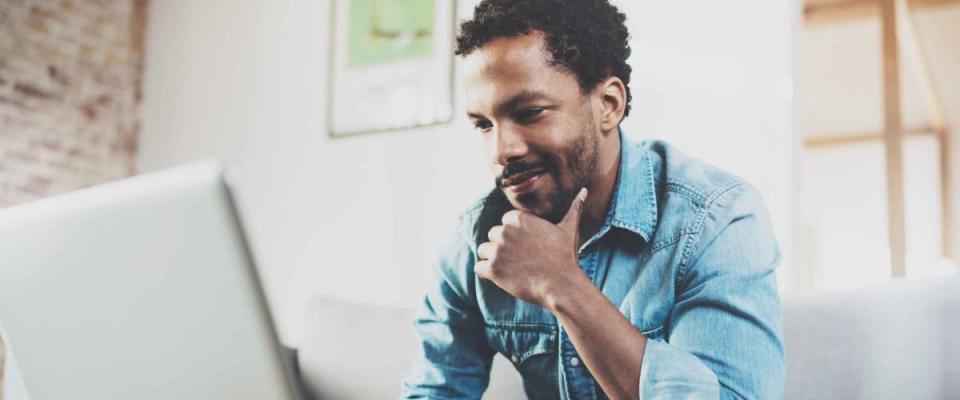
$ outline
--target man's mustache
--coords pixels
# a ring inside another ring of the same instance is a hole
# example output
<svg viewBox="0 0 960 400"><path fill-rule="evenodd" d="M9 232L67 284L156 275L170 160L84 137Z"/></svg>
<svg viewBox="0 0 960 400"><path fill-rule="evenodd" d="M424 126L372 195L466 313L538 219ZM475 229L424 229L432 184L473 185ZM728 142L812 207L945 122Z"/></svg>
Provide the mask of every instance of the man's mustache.
<svg viewBox="0 0 960 400"><path fill-rule="evenodd" d="M507 164L506 166L499 176L495 178L497 188L503 188L503 182L512 177L529 171L540 169L548 169L547 163L540 161L528 162L530 161L515 161Z"/></svg>

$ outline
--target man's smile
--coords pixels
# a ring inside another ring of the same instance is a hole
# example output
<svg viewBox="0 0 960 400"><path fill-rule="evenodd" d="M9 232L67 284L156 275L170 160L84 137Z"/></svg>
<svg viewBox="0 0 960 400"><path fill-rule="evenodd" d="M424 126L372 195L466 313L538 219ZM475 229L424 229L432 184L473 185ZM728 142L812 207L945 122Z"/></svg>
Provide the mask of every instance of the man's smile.
<svg viewBox="0 0 960 400"><path fill-rule="evenodd" d="M502 181L502 187L507 189L517 194L523 193L531 190L542 177L547 170L543 168L539 168L520 173L512 176Z"/></svg>

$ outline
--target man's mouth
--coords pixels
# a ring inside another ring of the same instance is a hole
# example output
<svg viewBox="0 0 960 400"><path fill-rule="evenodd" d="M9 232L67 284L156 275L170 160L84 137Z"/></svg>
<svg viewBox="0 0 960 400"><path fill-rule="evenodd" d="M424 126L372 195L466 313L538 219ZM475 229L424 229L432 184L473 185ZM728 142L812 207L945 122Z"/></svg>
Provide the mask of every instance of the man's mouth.
<svg viewBox="0 0 960 400"><path fill-rule="evenodd" d="M502 181L502 187L517 193L522 193L531 190L535 184L543 175L547 171L543 167L516 174Z"/></svg>

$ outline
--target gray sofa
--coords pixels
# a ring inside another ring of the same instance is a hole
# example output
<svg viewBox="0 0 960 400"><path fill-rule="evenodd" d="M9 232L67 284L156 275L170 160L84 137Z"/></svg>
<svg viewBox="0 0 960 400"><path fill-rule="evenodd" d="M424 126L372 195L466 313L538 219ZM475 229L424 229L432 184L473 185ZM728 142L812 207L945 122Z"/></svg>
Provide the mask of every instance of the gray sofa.
<svg viewBox="0 0 960 400"><path fill-rule="evenodd" d="M947 279L897 282L883 286L838 292L830 292L799 298L784 299L784 319L787 360L786 399L960 399L960 276Z"/></svg>
<svg viewBox="0 0 960 400"><path fill-rule="evenodd" d="M786 399L941 399L960 398L960 277L945 279L893 283L877 287L783 299L787 364ZM318 399L385 399L398 397L400 382L407 373L415 346L409 309L361 305L317 297L311 302L303 321L307 339L297 352L304 387ZM509 363L498 355L495 362L486 399L520 399L524 398L519 378ZM24 400L15 369L8 365L6 400Z"/></svg>
<svg viewBox="0 0 960 400"><path fill-rule="evenodd" d="M948 279L896 282L876 287L783 298L783 306L787 364L786 399L960 399L960 276ZM409 310L351 304L316 297L305 315L306 339L299 352L301 371L308 390L327 399L364 399L395 398L399 391L399 383L407 373L415 346ZM519 377L507 360L497 355L486 399L524 399Z"/></svg>
<svg viewBox="0 0 960 400"><path fill-rule="evenodd" d="M313 298L304 317L305 339L297 351L304 388L317 399L391 399L399 396L400 384L408 371L417 345L412 324L412 311L407 309L353 304L325 298ZM484 399L525 399L518 375L510 362L499 355L495 358L489 386Z"/></svg>

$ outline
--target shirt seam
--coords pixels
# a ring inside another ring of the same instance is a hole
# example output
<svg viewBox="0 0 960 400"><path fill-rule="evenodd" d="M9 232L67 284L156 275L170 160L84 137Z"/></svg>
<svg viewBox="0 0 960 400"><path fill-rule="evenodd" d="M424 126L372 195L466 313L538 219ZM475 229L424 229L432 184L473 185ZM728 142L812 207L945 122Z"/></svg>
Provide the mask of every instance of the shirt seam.
<svg viewBox="0 0 960 400"><path fill-rule="evenodd" d="M664 183L664 190L667 192L671 192L679 194L694 202L698 206L703 207L705 202L703 194L696 190L682 183L673 181L668 181Z"/></svg>
<svg viewBox="0 0 960 400"><path fill-rule="evenodd" d="M511 329L534 332L541 331L545 328L552 331L556 327L552 324L545 323L525 322L492 321L484 321L485 325L494 328L500 328Z"/></svg>
<svg viewBox="0 0 960 400"><path fill-rule="evenodd" d="M690 236L702 234L703 230L703 224L715 203L717 199L726 193L745 184L741 181L737 180L730 184L721 187L711 192L706 203L702 208L690 230ZM678 271L674 283L676 287L680 287L680 283L684 280L689 268L688 262L692 252L699 240L688 240L684 247L678 267Z"/></svg>

